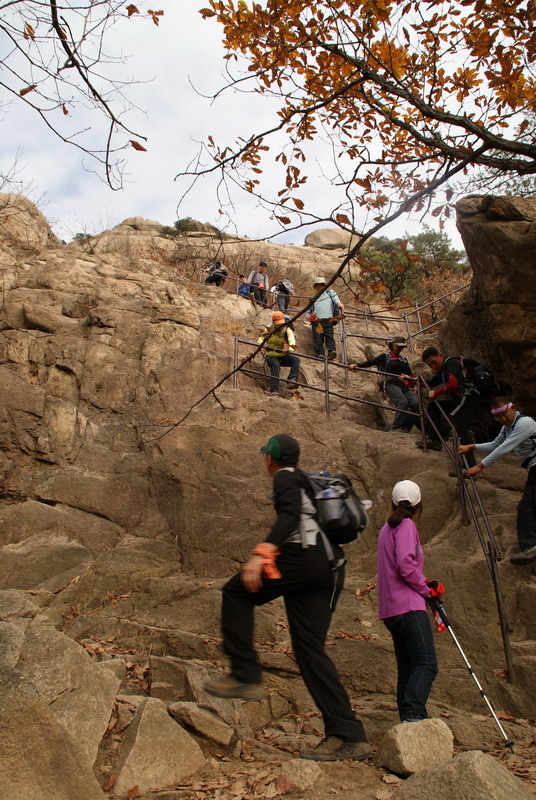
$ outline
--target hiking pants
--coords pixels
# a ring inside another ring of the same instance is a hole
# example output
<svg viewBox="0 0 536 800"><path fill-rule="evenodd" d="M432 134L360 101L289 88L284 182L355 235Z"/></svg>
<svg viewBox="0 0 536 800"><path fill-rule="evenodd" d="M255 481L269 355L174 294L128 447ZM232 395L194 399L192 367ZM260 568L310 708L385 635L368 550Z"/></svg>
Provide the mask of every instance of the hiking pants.
<svg viewBox="0 0 536 800"><path fill-rule="evenodd" d="M399 430L410 431L414 424L419 428L419 421L418 417L413 417L403 413L406 409L413 412L418 412L419 408L417 397L411 389L397 381L388 381L385 385L385 391L392 404L401 410L395 416L392 428L393 431Z"/></svg>
<svg viewBox="0 0 536 800"><path fill-rule="evenodd" d="M287 311L290 301L290 295L283 292L276 292L276 299L277 307L283 312Z"/></svg>
<svg viewBox="0 0 536 800"><path fill-rule="evenodd" d="M320 358L324 358L324 343L325 343L328 353L336 351L336 347L334 335L334 324L326 320L316 320L311 324L312 338L315 355ZM319 325L323 329L320 332L316 329Z"/></svg>
<svg viewBox="0 0 536 800"><path fill-rule="evenodd" d="M259 285L253 284L251 287L256 302L265 307L266 307L267 303L267 290Z"/></svg>
<svg viewBox="0 0 536 800"><path fill-rule="evenodd" d="M397 704L401 721L408 719L424 719L428 717L426 703L434 680L438 670L432 631L426 611L411 611L389 618L383 620L393 639L398 671L397 690Z"/></svg>
<svg viewBox="0 0 536 800"><path fill-rule="evenodd" d="M478 398L468 396L458 410L460 399L455 397L447 397L439 402L434 400L428 404L428 413L440 430L444 430L445 422L439 406L449 415L459 437L461 445L473 443L470 429L476 425L476 415L479 404ZM439 441L439 437L429 422L427 422L426 429L428 437L435 442ZM469 467L474 466L476 462L473 450L465 454Z"/></svg>
<svg viewBox="0 0 536 800"><path fill-rule="evenodd" d="M254 608L283 595L286 608L294 654L303 679L313 699L323 716L326 736L335 736L348 741L368 741L362 722L356 718L335 667L325 650L325 642L333 611L344 582L344 570L330 571L326 555L321 544L302 549L301 544L286 544L277 558L277 566L281 573L281 579L263 579L263 585L258 592L249 592L243 584L239 572L223 586L222 619L223 647L231 662L231 673L239 681L245 683L261 683L261 670L253 643Z"/></svg>
<svg viewBox="0 0 536 800"><path fill-rule="evenodd" d="M214 284L219 287L225 282L225 278L226 276L220 273L212 273L205 281L205 285L209 285Z"/></svg>
<svg viewBox="0 0 536 800"><path fill-rule="evenodd" d="M527 480L517 511L517 533L520 550L524 550L528 548L536 545L536 466L533 466L528 473Z"/></svg>
<svg viewBox="0 0 536 800"><path fill-rule="evenodd" d="M270 390L271 393L277 393L279 389L279 384L280 366L286 366L290 367L288 379L290 380L297 381L299 372L300 362L300 357L288 353L280 357L276 356L270 356L265 359L271 373Z"/></svg>

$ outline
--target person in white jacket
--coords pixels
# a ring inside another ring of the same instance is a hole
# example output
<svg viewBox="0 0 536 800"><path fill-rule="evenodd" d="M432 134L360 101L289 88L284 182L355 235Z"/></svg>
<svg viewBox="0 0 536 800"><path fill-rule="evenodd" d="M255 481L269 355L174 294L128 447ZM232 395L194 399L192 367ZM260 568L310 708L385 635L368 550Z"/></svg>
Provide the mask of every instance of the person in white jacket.
<svg viewBox="0 0 536 800"><path fill-rule="evenodd" d="M521 565L527 564L536 560L536 421L531 417L520 414L513 403L503 396L493 400L491 412L496 420L502 424L499 434L493 441L477 444L464 444L459 447L458 453L462 454L473 450L478 454L486 456L479 463L466 471L466 476L475 476L512 451L521 461L521 465L528 471L527 480L517 511L517 535L520 551L511 557L511 563Z"/></svg>

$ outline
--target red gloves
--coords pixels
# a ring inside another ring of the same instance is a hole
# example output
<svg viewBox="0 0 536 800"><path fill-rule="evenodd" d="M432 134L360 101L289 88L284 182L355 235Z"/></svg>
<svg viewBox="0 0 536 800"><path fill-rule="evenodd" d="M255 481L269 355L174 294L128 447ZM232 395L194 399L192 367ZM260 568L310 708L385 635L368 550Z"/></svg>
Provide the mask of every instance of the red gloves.
<svg viewBox="0 0 536 800"><path fill-rule="evenodd" d="M445 594L445 588L442 583L435 580L427 580L426 583L429 589L431 597L437 598L441 601L441 595Z"/></svg>

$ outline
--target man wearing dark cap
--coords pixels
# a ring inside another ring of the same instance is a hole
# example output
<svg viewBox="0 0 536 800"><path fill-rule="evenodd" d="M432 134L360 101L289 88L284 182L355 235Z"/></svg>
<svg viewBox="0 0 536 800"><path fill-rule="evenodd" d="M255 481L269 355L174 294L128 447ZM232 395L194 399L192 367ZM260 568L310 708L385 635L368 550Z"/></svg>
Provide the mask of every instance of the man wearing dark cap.
<svg viewBox="0 0 536 800"><path fill-rule="evenodd" d="M254 607L262 605L280 596L284 597L294 652L302 677L324 719L325 737L316 748L305 748L300 755L304 758L320 761L331 761L344 758L362 760L372 755L362 722L356 718L333 663L325 651L325 641L334 608L344 582L344 567L331 571L315 518L316 511L313 494L306 477L298 467L300 448L298 442L288 434L276 434L261 448L268 473L273 479L273 497L277 518L264 542L257 545L244 568L223 586L222 621L223 647L231 662L231 673L227 676L211 680L205 684L205 690L215 696L257 701L266 698L266 693L261 684L261 671L253 644Z"/></svg>
<svg viewBox="0 0 536 800"><path fill-rule="evenodd" d="M372 359L349 365L349 369L376 367L382 375L380 386L381 390L385 392L394 406L401 410L395 416L393 423L392 430L406 433L410 432L413 425L419 426L419 418L406 413L407 411L418 413L419 407L417 398L408 384L414 385L415 381L408 360L402 355L402 351L406 346L404 336L397 336L388 342L389 351L383 353Z"/></svg>

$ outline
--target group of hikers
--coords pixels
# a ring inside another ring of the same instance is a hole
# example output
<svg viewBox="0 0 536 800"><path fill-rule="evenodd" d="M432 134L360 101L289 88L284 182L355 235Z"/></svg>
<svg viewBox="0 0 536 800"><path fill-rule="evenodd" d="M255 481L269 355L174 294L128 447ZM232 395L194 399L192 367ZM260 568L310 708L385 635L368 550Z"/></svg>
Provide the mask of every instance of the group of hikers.
<svg viewBox="0 0 536 800"><path fill-rule="evenodd" d="M373 756L363 723L356 715L333 662L326 652L325 643L332 615L344 584L344 552L333 540L326 546L326 533L319 524L318 501L308 476L299 466L300 446L289 434L276 434L262 448L266 469L273 482L273 497L276 519L264 541L256 545L243 569L225 584L222 591L222 629L224 650L230 661L230 674L207 681L203 688L216 697L260 701L268 696L261 681L261 670L253 641L254 609L282 596L285 603L294 653L302 677L323 718L325 736L316 747L306 747L299 752L302 758L320 761L344 759L363 760ZM420 488L412 480L397 482L392 491L392 511L378 538L378 591L379 615L393 639L398 670L397 703L401 723L415 723L428 718L426 704L437 670L433 637L427 613L427 600L432 597L440 598L445 589L439 581L427 579L423 572L423 556L416 525L422 508Z"/></svg>
<svg viewBox="0 0 536 800"><path fill-rule="evenodd" d="M238 296L251 300L254 305L258 305L263 308L276 307L281 311L286 312L289 306L291 297L295 294L294 286L290 280L286 279L278 280L271 288L266 262L261 260L257 269L252 269L247 278L245 274L241 273L238 278L236 292ZM204 281L205 285L215 285L219 287L223 286L229 274L227 267L220 261L216 261L204 269L206 276Z"/></svg>
<svg viewBox="0 0 536 800"><path fill-rule="evenodd" d="M315 493L310 475L299 468L300 445L291 435L277 433L260 449L272 484L276 518L266 538L255 546L245 566L222 587L222 622L223 648L230 661L230 674L207 681L204 690L218 697L258 701L266 697L253 638L255 608L283 596L294 653L302 677L322 716L325 736L316 747L305 747L299 756L322 762L342 759L365 760L373 755L362 721L356 717L335 666L324 648L331 618L344 583L344 554L338 543L328 542L318 506L325 493ZM499 390L491 373L475 360L461 357L445 357L437 347L427 347L420 358L434 373L430 380L414 374L403 352L407 344L403 336L392 336L387 351L359 363L342 365L351 370L378 369L379 385L396 411L392 427L393 432L410 433L414 425L420 430L420 404L415 391L418 380L428 398L424 437L415 443L423 449L441 450L446 420L453 425L459 437L458 455L467 461L463 477L474 477L509 453L516 455L527 472L526 484L517 511L518 552L511 557L511 563L523 566L536 561L536 421L520 413L508 398L497 395L491 402L491 417L500 427L491 440L475 442L475 427L483 412L483 397ZM397 667L396 702L401 723L417 723L428 718L426 705L438 668L428 607L437 608L445 589L439 581L425 577L423 553L417 527L423 504L420 487L413 480L401 479L391 490L391 511L377 538L378 614L392 638ZM289 383L298 382L300 365L294 332L285 308L278 304L269 330L260 339L271 375L270 394L278 393L281 367L289 367ZM308 312L315 357L331 361L337 360L334 327L345 308L334 290L326 290L326 279L317 276L313 285L316 297ZM268 281L264 263L244 281L258 302L268 307ZM475 455L483 457L477 465Z"/></svg>
<svg viewBox="0 0 536 800"><path fill-rule="evenodd" d="M254 609L283 596L293 649L300 673L323 719L324 737L315 747L303 747L299 757L316 761L365 760L373 755L362 720L357 718L334 664L324 648L331 619L344 584L345 553L322 525L318 506L325 493L314 493L311 476L325 473L306 473L299 467L300 444L289 434L276 434L260 449L272 484L276 518L266 538L255 546L245 566L223 586L221 626L224 650L230 661L230 673L207 681L203 688L215 697L259 701L267 697L254 644ZM423 552L417 527L423 507L420 486L412 480L402 479L391 490L391 510L378 535L377 552L378 614L392 638L397 668L396 702L401 723L418 723L428 718L427 702L438 668L428 606L435 610L437 626L441 629L441 615L436 615L446 588L438 580L425 577ZM491 411L503 426L493 442L460 445L460 454L475 451L486 456L481 463L467 472L474 475L511 450L521 457L529 475L523 499L519 505L518 520L525 548L514 563L526 564L536 560L536 422L520 415L513 404L501 398Z"/></svg>

